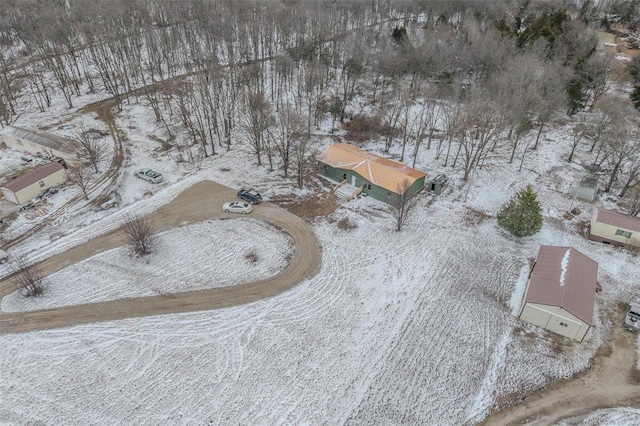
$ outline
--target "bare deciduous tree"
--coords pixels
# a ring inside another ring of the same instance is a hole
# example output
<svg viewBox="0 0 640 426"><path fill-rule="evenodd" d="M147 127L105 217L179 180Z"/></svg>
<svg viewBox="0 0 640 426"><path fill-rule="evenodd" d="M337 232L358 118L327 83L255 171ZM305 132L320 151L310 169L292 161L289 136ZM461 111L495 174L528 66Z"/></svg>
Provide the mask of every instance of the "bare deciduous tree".
<svg viewBox="0 0 640 426"><path fill-rule="evenodd" d="M99 163L106 158L108 153L105 145L101 143L100 138L94 136L96 133L90 131L82 126L81 126L75 136L75 142L76 154L81 161L90 164L93 168L95 173L99 172L98 167Z"/></svg>
<svg viewBox="0 0 640 426"><path fill-rule="evenodd" d="M418 202L417 193L411 191L411 185L407 178L400 183L398 183L396 188L397 196L393 198L391 203L393 216L395 220L396 229L395 230L399 232L410 217Z"/></svg>
<svg viewBox="0 0 640 426"><path fill-rule="evenodd" d="M72 184L76 185L80 188L84 195L85 200L89 200L89 186L91 178L91 174L89 170L83 164L75 166L67 170L67 176Z"/></svg>
<svg viewBox="0 0 640 426"><path fill-rule="evenodd" d="M124 219L123 228L123 241L129 245L132 255L137 257L141 257L152 253L157 244L157 238L155 234L155 227L152 220L147 216L143 217L127 215Z"/></svg>
<svg viewBox="0 0 640 426"><path fill-rule="evenodd" d="M485 164L491 155L495 155L498 137L503 129L502 122L502 117L495 105L493 103L483 100L481 96L470 101L463 113L457 133L459 138L459 150L464 170L463 180L467 180L474 169ZM454 167L457 162L454 158Z"/></svg>
<svg viewBox="0 0 640 426"><path fill-rule="evenodd" d="M314 155L309 138L307 137L302 137L297 139L294 145L292 153L292 164L296 172L297 184L299 189L303 188L305 172L311 162L310 160Z"/></svg>
<svg viewBox="0 0 640 426"><path fill-rule="evenodd" d="M629 205L628 210L628 214L633 217L637 216L640 212L640 189L636 186L629 191L627 200Z"/></svg>
<svg viewBox="0 0 640 426"><path fill-rule="evenodd" d="M265 134L267 130L273 123L272 106L260 91L256 93L247 93L246 100L246 106L242 128L250 146L257 159L258 166L262 166L262 154L265 147Z"/></svg>
<svg viewBox="0 0 640 426"><path fill-rule="evenodd" d="M11 267L13 275L13 279L17 286L22 290L22 294L27 297L34 297L43 293L43 280L44 278L41 272L37 266L29 263L26 256L24 254L17 257Z"/></svg>
<svg viewBox="0 0 640 426"><path fill-rule="evenodd" d="M277 115L273 128L268 129L268 133L272 140L278 154L282 162L282 167L284 174L287 179L291 163L293 152L298 140L302 135L304 131L304 122L298 114L289 106L281 106Z"/></svg>
<svg viewBox="0 0 640 426"><path fill-rule="evenodd" d="M582 123L578 123L573 127L572 132L572 136L570 145L571 149L567 161L571 163L576 150L582 139L585 135L586 131L586 126Z"/></svg>

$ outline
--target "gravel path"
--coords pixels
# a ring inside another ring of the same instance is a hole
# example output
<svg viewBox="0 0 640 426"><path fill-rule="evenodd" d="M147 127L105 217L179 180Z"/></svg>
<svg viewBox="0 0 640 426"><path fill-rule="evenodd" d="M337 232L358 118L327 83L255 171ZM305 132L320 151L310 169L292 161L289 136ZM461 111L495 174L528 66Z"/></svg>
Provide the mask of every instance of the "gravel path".
<svg viewBox="0 0 640 426"><path fill-rule="evenodd" d="M550 425L565 420L577 425L580 418L598 409L620 407L640 407L640 385L638 385L638 372L636 364L637 338L635 334L622 330L622 315L616 315L615 322L621 326L614 326L614 332L608 344L602 347L594 359L590 369L570 379L557 382L529 396L515 406L509 407L486 418L480 425Z"/></svg>
<svg viewBox="0 0 640 426"><path fill-rule="evenodd" d="M124 299L29 312L0 315L0 333L16 333L56 328L88 323L157 315L207 310L240 305L274 296L290 289L302 281L315 275L320 267L321 251L312 229L300 218L270 203L263 203L254 207L251 217L265 221L286 232L293 238L296 248L294 255L286 269L271 278L252 283L235 286L190 292ZM202 181L190 187L172 201L155 212L151 216L159 232L210 219L235 218L234 214L223 213L220 208L223 202L235 199L235 190L210 181ZM121 231L116 231L97 238L46 260L38 265L45 276L99 253L122 245ZM16 290L15 284L8 277L0 281L0 298Z"/></svg>

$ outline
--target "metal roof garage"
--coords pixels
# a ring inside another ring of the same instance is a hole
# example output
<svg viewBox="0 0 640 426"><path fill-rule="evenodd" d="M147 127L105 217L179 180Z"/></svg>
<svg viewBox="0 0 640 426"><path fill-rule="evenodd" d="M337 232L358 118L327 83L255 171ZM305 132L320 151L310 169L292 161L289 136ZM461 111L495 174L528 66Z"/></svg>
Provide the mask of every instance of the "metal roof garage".
<svg viewBox="0 0 640 426"><path fill-rule="evenodd" d="M581 342L593 323L593 318L597 278L598 264L594 261L574 248L558 246L541 246L535 263L532 269L527 285L523 306L519 316L521 320L575 340Z"/></svg>

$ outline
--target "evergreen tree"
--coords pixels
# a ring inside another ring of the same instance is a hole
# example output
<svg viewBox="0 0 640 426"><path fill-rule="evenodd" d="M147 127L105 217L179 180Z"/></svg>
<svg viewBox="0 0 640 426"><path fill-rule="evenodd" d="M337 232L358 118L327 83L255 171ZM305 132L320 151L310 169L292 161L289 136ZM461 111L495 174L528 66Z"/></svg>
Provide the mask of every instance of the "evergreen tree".
<svg viewBox="0 0 640 426"><path fill-rule="evenodd" d="M497 216L498 224L516 236L521 237L533 235L541 230L543 220L540 205L537 199L537 195L530 185L516 194L503 207Z"/></svg>
<svg viewBox="0 0 640 426"><path fill-rule="evenodd" d="M407 30L404 26L400 27L396 26L395 27L392 33L392 38L397 44L401 46L405 45L408 40Z"/></svg>
<svg viewBox="0 0 640 426"><path fill-rule="evenodd" d="M640 111L640 85L635 85L634 88L633 92L631 93L630 98L635 108Z"/></svg>
<svg viewBox="0 0 640 426"><path fill-rule="evenodd" d="M573 77L569 82L567 86L568 102L569 107L568 112L570 116L574 115L577 111L584 108L585 104L585 97L583 89L583 84L579 77Z"/></svg>

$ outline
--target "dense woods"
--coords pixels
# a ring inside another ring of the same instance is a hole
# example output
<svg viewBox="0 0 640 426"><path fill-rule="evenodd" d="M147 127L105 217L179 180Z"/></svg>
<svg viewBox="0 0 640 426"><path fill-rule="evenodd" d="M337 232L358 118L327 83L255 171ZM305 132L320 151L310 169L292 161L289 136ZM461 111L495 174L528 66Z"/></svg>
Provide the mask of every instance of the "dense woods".
<svg viewBox="0 0 640 426"><path fill-rule="evenodd" d="M331 129L345 128L351 141L383 140L385 151L399 155L401 160L413 165L421 152L431 151L444 167L454 167L466 181L477 168L513 163L520 169L527 166L527 153L544 143L545 131L559 119L578 123L566 139L567 161L572 162L576 149L593 153L593 166L607 174L606 192L618 188L622 194L637 183L640 160L637 115L629 96L613 98L611 85L631 85L639 76L637 59L631 62L626 73L617 73L613 54L598 48L597 30L625 31L631 44L637 40L638 2L620 1L401 1L381 0L330 2L319 0L246 1L80 0L1 0L0 9L0 123L9 125L25 110L47 111L54 99L61 99L72 109L78 97L88 93L107 93L115 98L118 109L133 102L148 107L165 132L166 141L192 161L241 146L251 154L257 164L295 179L300 187L305 167L314 152L313 135L321 122L331 122Z"/></svg>

